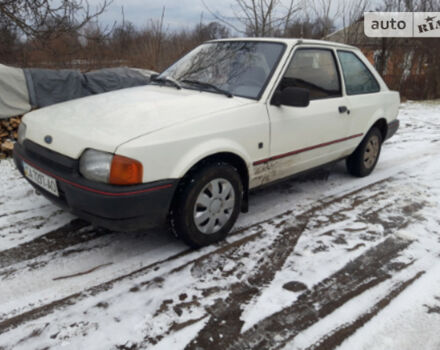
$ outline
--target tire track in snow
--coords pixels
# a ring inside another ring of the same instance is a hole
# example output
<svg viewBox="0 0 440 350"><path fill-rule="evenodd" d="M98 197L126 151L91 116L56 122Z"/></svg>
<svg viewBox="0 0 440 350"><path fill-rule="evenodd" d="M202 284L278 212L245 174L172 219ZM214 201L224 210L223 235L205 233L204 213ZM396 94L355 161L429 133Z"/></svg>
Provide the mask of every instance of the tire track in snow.
<svg viewBox="0 0 440 350"><path fill-rule="evenodd" d="M367 312L355 320L336 329L330 334L321 339L315 344L307 348L306 350L322 350L333 349L342 344L343 341L352 335L360 328L369 321L386 307L404 291L425 273L424 271L420 271L413 277L403 282L398 283L385 297L380 300Z"/></svg>
<svg viewBox="0 0 440 350"><path fill-rule="evenodd" d="M0 269L19 263L23 261L30 260L44 254L48 254L52 252L65 249L70 246L85 242L102 236L109 233L109 231L94 228L84 221L77 219L64 226L40 236L33 240L12 248L6 250L0 251Z"/></svg>
<svg viewBox="0 0 440 350"><path fill-rule="evenodd" d="M348 264L338 272L322 281L311 290L300 295L294 304L271 316L261 321L248 330L237 337L227 349L243 350L248 349L278 349L290 341L303 330L309 327L334 311L349 300L361 294L371 288L392 277L392 273L401 270L401 266L394 263L394 259L412 243L410 241L392 238L388 238L383 242L372 248ZM214 338L214 343L219 340ZM211 333L211 337L216 335Z"/></svg>

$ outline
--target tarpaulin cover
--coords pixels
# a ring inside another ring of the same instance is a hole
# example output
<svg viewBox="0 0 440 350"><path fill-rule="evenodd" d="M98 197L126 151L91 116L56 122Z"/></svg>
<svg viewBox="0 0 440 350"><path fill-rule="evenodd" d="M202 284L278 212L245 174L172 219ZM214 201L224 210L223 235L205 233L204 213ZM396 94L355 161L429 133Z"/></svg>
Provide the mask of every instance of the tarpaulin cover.
<svg viewBox="0 0 440 350"><path fill-rule="evenodd" d="M132 87L145 85L149 83L152 71L129 68L115 68L103 69L86 73L75 70L27 69L20 69L8 67L0 65L0 119L23 114L27 112L32 108L39 108L74 99L116 90Z"/></svg>
<svg viewBox="0 0 440 350"><path fill-rule="evenodd" d="M3 65L0 64L0 119L20 115L27 112L31 109L25 75L22 69L14 68Z"/></svg>

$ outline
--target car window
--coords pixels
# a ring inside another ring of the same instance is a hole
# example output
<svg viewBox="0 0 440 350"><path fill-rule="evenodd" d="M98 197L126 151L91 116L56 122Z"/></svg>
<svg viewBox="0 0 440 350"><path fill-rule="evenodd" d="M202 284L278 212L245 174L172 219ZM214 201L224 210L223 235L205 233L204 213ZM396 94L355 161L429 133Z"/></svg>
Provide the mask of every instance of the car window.
<svg viewBox="0 0 440 350"><path fill-rule="evenodd" d="M288 68L281 82L280 89L282 90L287 87L297 87L309 89L311 100L325 98L341 96L341 85L334 55L332 51L327 49L312 49L304 48L296 51Z"/></svg>
<svg viewBox="0 0 440 350"><path fill-rule="evenodd" d="M255 99L259 98L285 50L285 45L280 43L247 41L227 41L225 42L216 42L203 44L192 51L162 73L159 77L170 77L180 82L184 83L189 80L210 84L229 92L233 95ZM192 85L182 85L186 88L190 88Z"/></svg>
<svg viewBox="0 0 440 350"><path fill-rule="evenodd" d="M354 53L346 51L338 51L338 55L341 65L345 82L347 95L364 94L368 93L372 93L380 91L380 87L377 81L373 75L370 71L365 65Z"/></svg>

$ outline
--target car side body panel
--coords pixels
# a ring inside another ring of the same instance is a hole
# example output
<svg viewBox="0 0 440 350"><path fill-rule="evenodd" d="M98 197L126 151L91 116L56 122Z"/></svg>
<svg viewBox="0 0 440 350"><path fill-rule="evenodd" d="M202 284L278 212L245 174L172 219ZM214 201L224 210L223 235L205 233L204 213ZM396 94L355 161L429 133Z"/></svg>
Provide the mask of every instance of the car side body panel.
<svg viewBox="0 0 440 350"><path fill-rule="evenodd" d="M193 166L206 157L221 153L231 153L240 157L247 164L249 176L249 188L257 187L306 170L350 155L360 143L363 137L377 120L384 118L389 122L396 118L399 100L398 93L389 90L379 75L358 49L346 47L340 48L355 53L371 71L379 83L381 91L377 93L347 96L345 92L345 83L341 74L343 97L312 101L310 107L297 109L297 114L312 117L309 111L315 105L314 112L322 113L321 122L314 117L314 122L306 121L310 130L302 129L299 123L293 136L283 130L283 114L287 109L296 110L290 107L276 107L269 105L272 95L297 47L333 49L336 57L337 48L328 45L300 45L290 44L287 48L260 101L251 101L247 104L186 121L131 140L118 146L114 153L140 160L145 165L144 182L157 181L164 178L182 178ZM325 119L326 111L336 108L340 105L347 105L350 113L336 116L335 123ZM282 111L278 121L270 119L270 109ZM274 135L273 130L278 123L281 134ZM276 144L283 145L293 144L290 148L277 147ZM282 156L290 152L291 156ZM339 72L342 72L338 61ZM258 148L261 143L263 148Z"/></svg>
<svg viewBox="0 0 440 350"><path fill-rule="evenodd" d="M396 118L399 101L399 96L395 91L387 91L363 95L359 95L349 96L348 98L352 119L350 126L351 133L366 133L379 119L386 119L387 124Z"/></svg>

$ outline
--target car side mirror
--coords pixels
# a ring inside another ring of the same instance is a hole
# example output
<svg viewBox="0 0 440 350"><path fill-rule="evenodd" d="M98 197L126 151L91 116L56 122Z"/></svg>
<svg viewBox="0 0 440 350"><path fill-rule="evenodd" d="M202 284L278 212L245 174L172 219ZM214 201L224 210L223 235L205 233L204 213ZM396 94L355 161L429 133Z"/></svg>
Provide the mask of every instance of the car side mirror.
<svg viewBox="0 0 440 350"><path fill-rule="evenodd" d="M307 107L310 103L310 93L308 89L301 88L295 87L288 87L280 91L276 91L272 99L271 104L278 106L278 107L282 105L294 107Z"/></svg>
<svg viewBox="0 0 440 350"><path fill-rule="evenodd" d="M156 80L159 76L159 74L152 74L150 77L150 81L152 81Z"/></svg>

